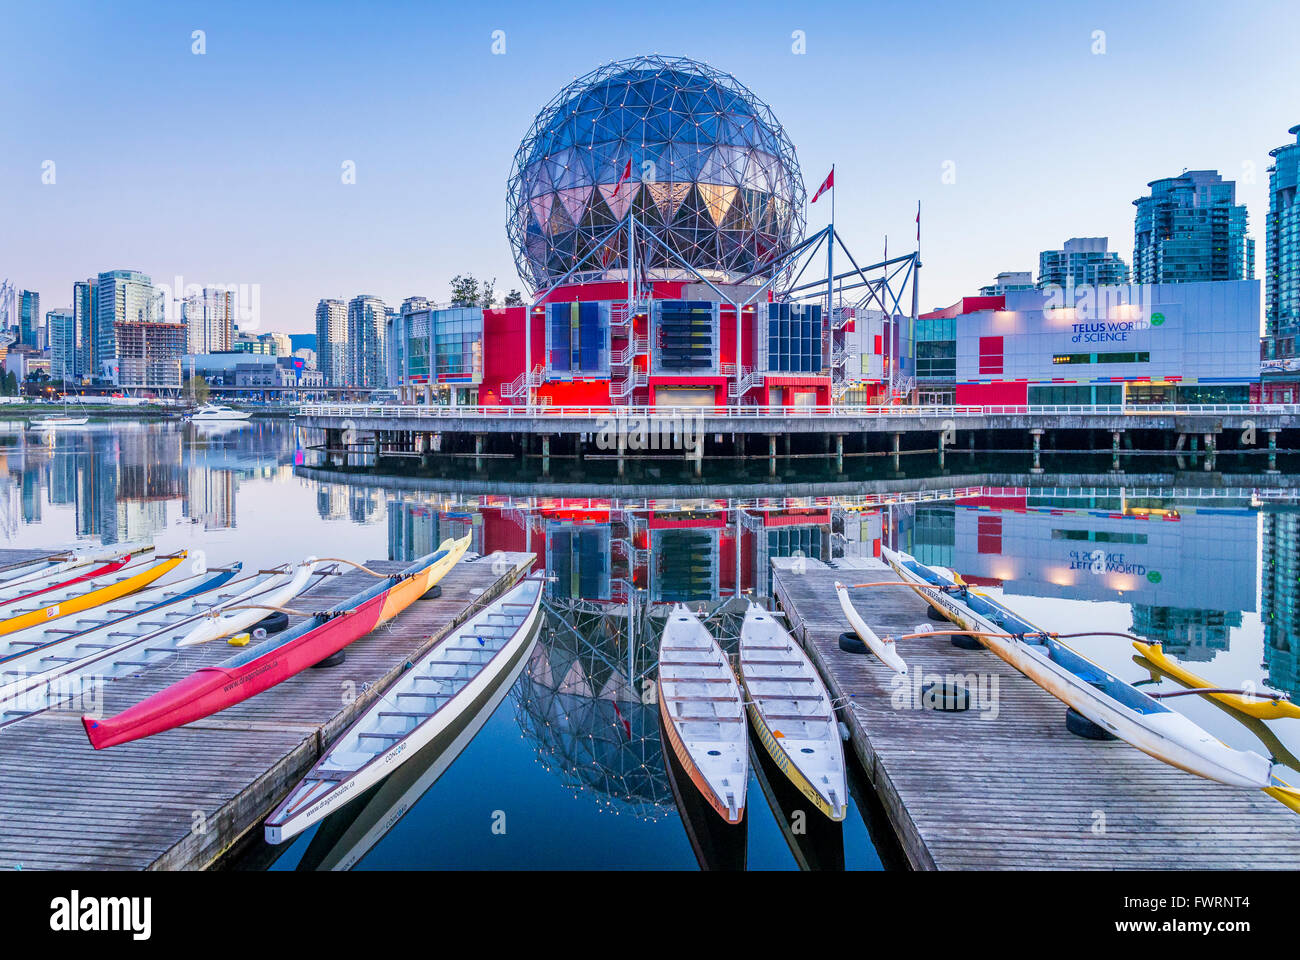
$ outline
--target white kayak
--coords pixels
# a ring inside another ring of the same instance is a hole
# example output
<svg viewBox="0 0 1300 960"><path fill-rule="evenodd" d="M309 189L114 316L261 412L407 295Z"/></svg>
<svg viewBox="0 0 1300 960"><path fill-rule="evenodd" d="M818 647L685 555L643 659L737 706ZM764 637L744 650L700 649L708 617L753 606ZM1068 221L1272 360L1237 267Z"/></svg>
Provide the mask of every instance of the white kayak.
<svg viewBox="0 0 1300 960"><path fill-rule="evenodd" d="M907 674L907 665L897 652L896 645L892 638L880 638L861 617L853 606L846 586L837 581L834 585L842 611L859 638L880 660L899 674Z"/></svg>
<svg viewBox="0 0 1300 960"><path fill-rule="evenodd" d="M152 545L142 542L95 546L53 555L49 557L26 563L21 563L0 571L0 588L7 589L14 585L41 579L51 582L57 580L59 574L82 567L93 562L100 562L124 555L138 553L153 549Z"/></svg>
<svg viewBox="0 0 1300 960"><path fill-rule="evenodd" d="M186 640L200 634L210 639L247 628L270 614L261 605L280 606L307 588L315 571L315 561L306 561L295 568L232 581L211 592L189 596L167 606L161 607L32 650L3 664L0 674L0 728L71 699L83 699L105 681L130 676L170 663ZM221 614L233 606L255 605L250 609Z"/></svg>
<svg viewBox="0 0 1300 960"><path fill-rule="evenodd" d="M728 823L740 823L744 816L748 773L748 746L742 692L726 656L707 629L683 603L675 605L663 629L659 651L657 694L666 737L680 764L710 806Z"/></svg>
<svg viewBox="0 0 1300 960"><path fill-rule="evenodd" d="M761 744L793 785L831 820L840 821L846 816L847 778L841 735L829 693L806 653L764 607L751 603L747 610L740 636L740 678L746 697L750 719Z"/></svg>
<svg viewBox="0 0 1300 960"><path fill-rule="evenodd" d="M979 640L984 646L1084 717L1148 755L1186 771L1228 785L1266 789L1290 788L1272 774L1273 762L1252 751L1234 749L1216 739L1190 719L1164 705L1036 627L990 597L962 585L957 580L903 553L881 548L887 563L925 600L964 630L981 633Z"/></svg>
<svg viewBox="0 0 1300 960"><path fill-rule="evenodd" d="M250 588L247 594L216 610L211 611L195 624L192 630L177 641L177 648L195 646L243 632L282 607L307 588L309 580L319 572L323 575L333 570L335 565L322 566L322 562L311 556L302 561L292 572L292 576L267 589L256 587Z"/></svg>
<svg viewBox="0 0 1300 960"><path fill-rule="evenodd" d="M529 577L444 638L393 681L327 751L264 823L267 843L278 844L294 836L357 797L426 747L443 741L451 749L466 726L492 698L507 677L517 677L537 640L541 619L542 580ZM462 738L457 753L469 741Z"/></svg>

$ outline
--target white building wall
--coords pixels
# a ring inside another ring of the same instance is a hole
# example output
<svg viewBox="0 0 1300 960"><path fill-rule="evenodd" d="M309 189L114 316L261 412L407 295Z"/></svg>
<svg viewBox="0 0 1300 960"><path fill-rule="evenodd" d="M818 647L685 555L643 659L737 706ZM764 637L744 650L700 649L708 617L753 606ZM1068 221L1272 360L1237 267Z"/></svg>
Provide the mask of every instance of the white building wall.
<svg viewBox="0 0 1300 960"><path fill-rule="evenodd" d="M1259 378L1260 299L1258 280L1145 285L1075 290L1074 306L1056 305L1050 291L1017 291L1006 294L1006 310L968 314L957 317L957 383L1025 380L1034 383L1068 382L1093 383L1119 380L1180 378L1182 383L1250 383ZM1149 362L1111 363L1057 363L1053 358L1090 353L1149 353ZM980 338L1003 337L1003 368L1000 372L980 371Z"/></svg>

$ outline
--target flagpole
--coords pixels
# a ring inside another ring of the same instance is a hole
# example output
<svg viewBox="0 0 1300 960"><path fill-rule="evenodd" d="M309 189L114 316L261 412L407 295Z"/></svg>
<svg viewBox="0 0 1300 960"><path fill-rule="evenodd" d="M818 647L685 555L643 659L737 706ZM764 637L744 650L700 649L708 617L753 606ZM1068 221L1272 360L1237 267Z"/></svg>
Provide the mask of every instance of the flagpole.
<svg viewBox="0 0 1300 960"><path fill-rule="evenodd" d="M826 323L833 328L833 250L835 238L834 226L835 220L835 208L834 177L835 165L833 164L830 178L831 184L832 203L828 242L828 306Z"/></svg>
<svg viewBox="0 0 1300 960"><path fill-rule="evenodd" d="M921 207L921 202L918 198L916 258L913 268L912 283L912 303L911 318L909 326L909 353L913 359L914 372L916 368L915 345L915 328L918 315L919 289L919 271L921 263L920 253L921 247L921 231L920 227ZM919 384L914 380L914 398L919 401Z"/></svg>

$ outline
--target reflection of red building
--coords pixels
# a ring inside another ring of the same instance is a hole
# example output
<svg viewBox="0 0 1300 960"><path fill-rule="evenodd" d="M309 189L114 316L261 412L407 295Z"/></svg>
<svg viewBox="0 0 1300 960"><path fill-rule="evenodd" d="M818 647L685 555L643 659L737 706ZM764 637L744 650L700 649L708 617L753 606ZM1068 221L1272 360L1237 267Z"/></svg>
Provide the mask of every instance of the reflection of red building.
<svg viewBox="0 0 1300 960"><path fill-rule="evenodd" d="M550 588L556 596L594 601L622 601L629 585L648 592L652 602L694 602L767 591L769 561L774 556L805 556L819 560L830 559L832 512L828 507L798 507L730 509L724 501L704 503L691 507L625 509L606 499L543 499L524 507L512 503L482 505L482 551L530 551L538 555L534 570L546 570L554 579ZM881 530L879 509L847 513L841 535L863 555L879 556Z"/></svg>

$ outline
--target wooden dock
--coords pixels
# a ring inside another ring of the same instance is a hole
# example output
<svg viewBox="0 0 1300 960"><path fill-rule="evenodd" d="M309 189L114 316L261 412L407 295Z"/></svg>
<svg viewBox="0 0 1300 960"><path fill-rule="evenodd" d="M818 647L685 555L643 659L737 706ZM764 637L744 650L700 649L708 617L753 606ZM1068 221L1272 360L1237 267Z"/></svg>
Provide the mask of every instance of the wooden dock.
<svg viewBox="0 0 1300 960"><path fill-rule="evenodd" d="M346 647L346 662L333 667L307 670L270 690L201 721L139 741L96 752L89 746L77 711L49 711L21 721L0 733L0 869L200 869L212 865L261 822L328 746L400 671L405 664L515 583L532 566L533 554L505 553L459 563L441 582L442 597L418 601L392 622ZM110 716L203 666L227 658L235 648L216 642L185 651L173 665L102 686L103 713ZM298 608L323 609L375 582L361 571L349 571L330 578L292 603ZM370 568L393 573L407 564L371 560Z"/></svg>
<svg viewBox="0 0 1300 960"><path fill-rule="evenodd" d="M944 636L904 641L901 650L912 674L923 672L926 681L956 674L998 678L996 718L974 707L962 713L910 708L913 697L897 695L892 672L872 656L847 653L838 647L838 635L847 629L832 584L899 579L886 567L835 571L814 560L774 561L774 594L790 620L791 631L813 658L834 695L846 703L840 715L850 728L852 745L875 789L911 865L917 869L1295 869L1300 862L1300 817L1260 791L1221 786L1168 766L1121 742L1086 741L1066 731L1064 705L987 650L961 651ZM908 633L926 620L927 604L902 587L855 591L854 604L880 636Z"/></svg>
<svg viewBox="0 0 1300 960"><path fill-rule="evenodd" d="M2 572L21 565L65 555L60 553L52 553L46 549L8 548L0 548L0 572Z"/></svg>

